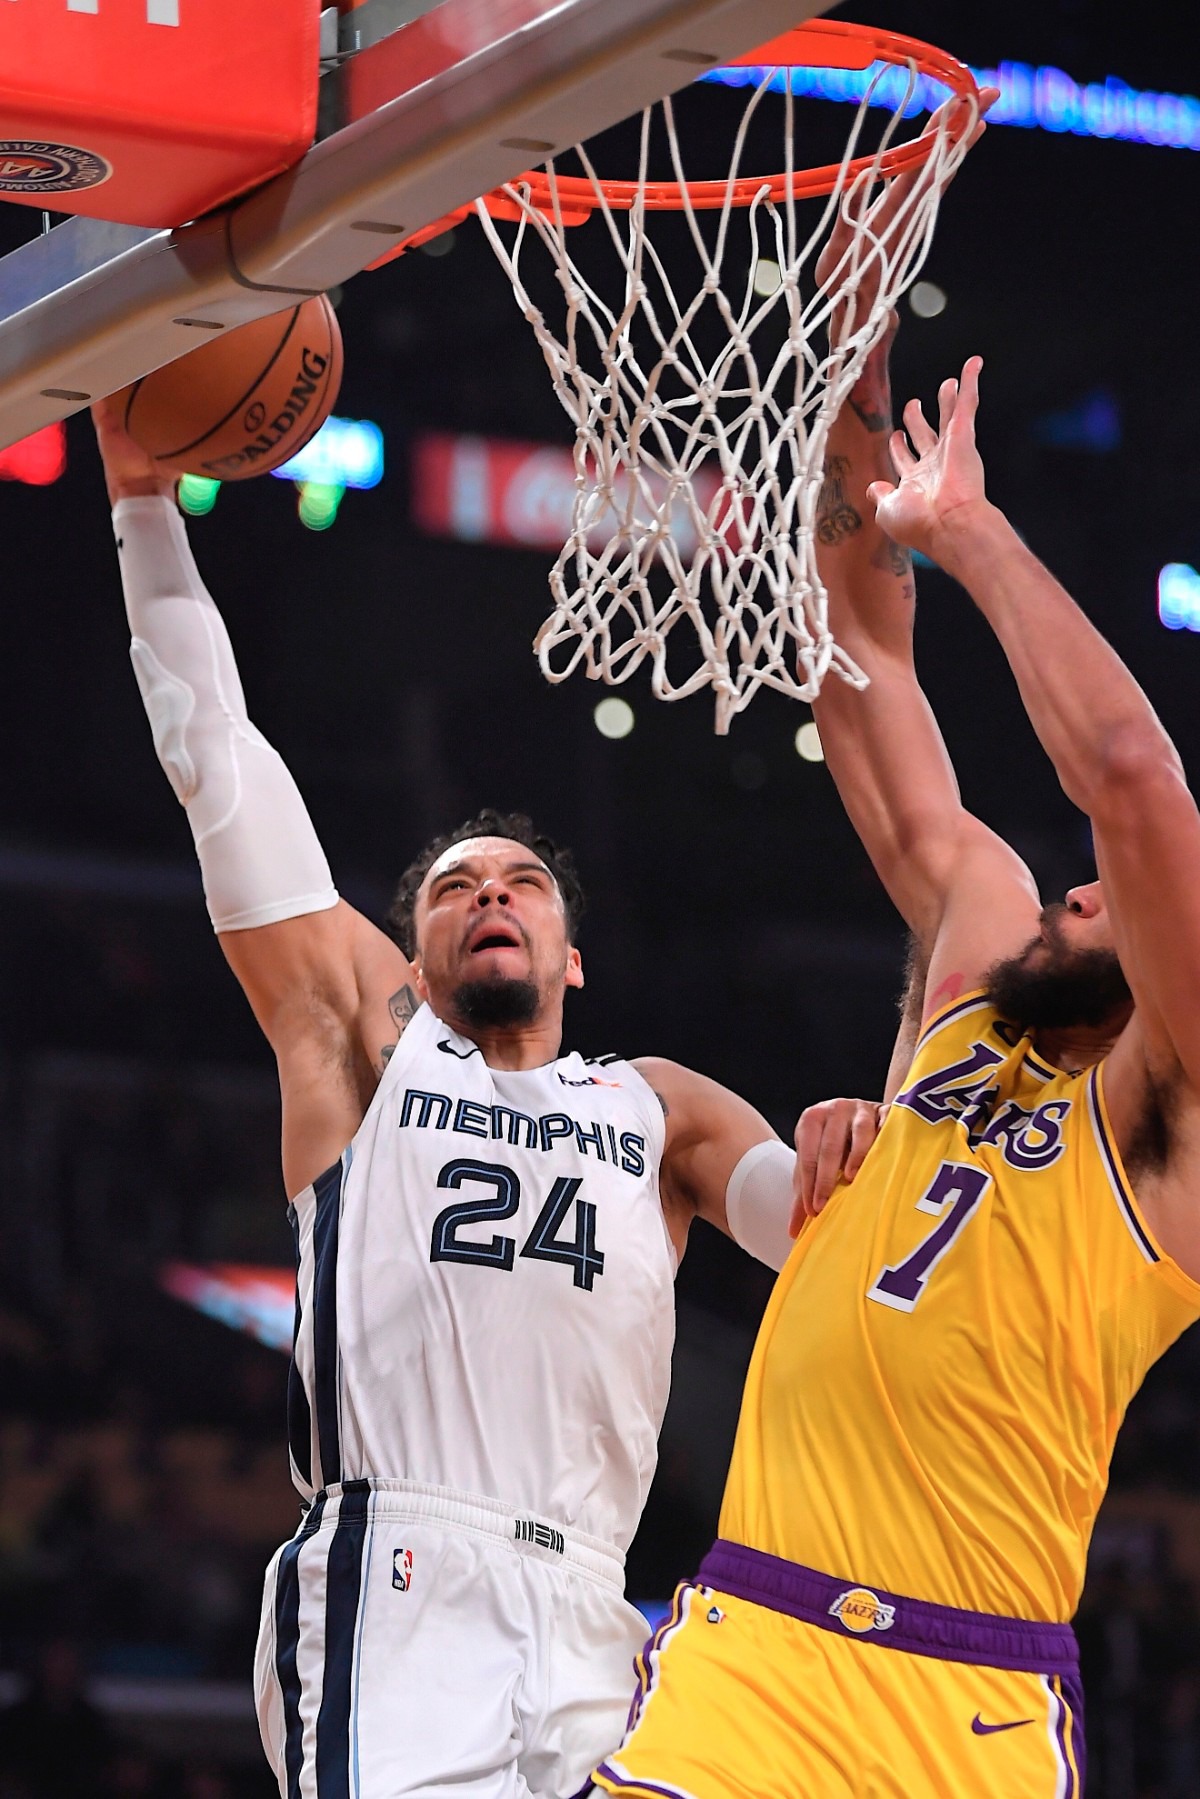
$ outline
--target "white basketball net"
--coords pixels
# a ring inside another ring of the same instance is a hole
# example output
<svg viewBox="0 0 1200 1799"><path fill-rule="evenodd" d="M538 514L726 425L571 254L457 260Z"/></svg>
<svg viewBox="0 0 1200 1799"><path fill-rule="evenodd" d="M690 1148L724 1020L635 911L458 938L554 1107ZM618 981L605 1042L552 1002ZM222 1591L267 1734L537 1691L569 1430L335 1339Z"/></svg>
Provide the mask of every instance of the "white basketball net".
<svg viewBox="0 0 1200 1799"><path fill-rule="evenodd" d="M808 702L830 668L857 688L867 679L829 635L826 594L817 570L815 528L828 431L887 326L889 313L921 269L930 247L941 193L966 151L968 133L952 134L940 116L925 169L893 219L880 230L864 204L913 90L915 70L907 93L891 116L870 170L848 181L874 85L858 109L837 182L808 236L801 238L795 199L774 203L764 191L746 209L726 203L707 215L683 206L701 277L695 294L683 295L678 268L667 269L648 232L655 214L637 202L627 213L609 206L584 145L575 149L597 196L591 225L564 225L554 163L545 165L555 203L552 217L539 210L519 183L502 190L521 215L507 242L481 200L477 214L543 352L558 397L575 426L576 485L571 532L549 578L555 607L534 644L546 679L561 682L583 664L589 677L620 685L649 659L655 696L674 701L712 685L719 734L763 685ZM521 273L522 253L533 236L550 252L567 307L559 336L529 295ZM596 231L602 218L621 270L605 300L571 257L572 231ZM839 210L853 225L852 245L823 291L801 278L815 261ZM685 619L698 638L699 663L673 680L667 669L668 639ZM737 180L748 126L769 87L770 73L751 96L735 145L728 183ZM878 266L878 294L867 316L858 319L851 298L871 265ZM794 172L794 99L789 90L778 101L783 113L785 174ZM685 180L670 99L659 103L676 179ZM643 114L637 190L645 195L653 107ZM769 257L781 272L774 292L756 292L755 272ZM704 357L695 344L698 329L711 332L716 314L724 347ZM722 286L725 266L732 265L733 295ZM744 210L749 246L734 217Z"/></svg>

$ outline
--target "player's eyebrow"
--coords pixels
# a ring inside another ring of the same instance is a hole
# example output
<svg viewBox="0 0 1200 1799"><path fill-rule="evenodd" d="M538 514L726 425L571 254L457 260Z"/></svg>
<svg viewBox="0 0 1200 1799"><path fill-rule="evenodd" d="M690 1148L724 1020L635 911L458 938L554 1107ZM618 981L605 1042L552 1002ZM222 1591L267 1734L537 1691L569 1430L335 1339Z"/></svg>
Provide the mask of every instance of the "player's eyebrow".
<svg viewBox="0 0 1200 1799"><path fill-rule="evenodd" d="M544 876L548 879L552 879L550 871L544 863L539 860L510 863L503 872L509 876L523 872L535 872Z"/></svg>
<svg viewBox="0 0 1200 1799"><path fill-rule="evenodd" d="M450 864L432 877L431 885L435 886L449 877L462 875L471 876L478 873L478 865L469 858L465 858Z"/></svg>
<svg viewBox="0 0 1200 1799"><path fill-rule="evenodd" d="M464 858L443 869L432 879L431 886L435 887L449 877L465 876L469 878L477 876L479 872L479 863L470 858ZM525 860L508 863L502 871L507 878L523 872L533 872L543 875L549 880L554 880L551 872L541 860Z"/></svg>

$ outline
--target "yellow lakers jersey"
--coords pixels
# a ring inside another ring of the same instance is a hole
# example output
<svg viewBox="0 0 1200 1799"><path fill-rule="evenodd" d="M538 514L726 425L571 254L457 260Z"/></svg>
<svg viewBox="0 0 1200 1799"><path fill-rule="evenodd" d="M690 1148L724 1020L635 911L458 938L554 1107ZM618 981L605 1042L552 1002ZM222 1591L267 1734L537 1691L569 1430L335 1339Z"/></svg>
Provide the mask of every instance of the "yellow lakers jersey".
<svg viewBox="0 0 1200 1799"><path fill-rule="evenodd" d="M1088 1544L1120 1421L1149 1366L1200 1313L1200 1288L1158 1247L1137 1206L1107 1124L1102 1068L1072 1076L1046 1065L981 996L958 1000L934 1018L921 1040L911 1070L861 1171L802 1232L771 1296L749 1372L720 1524L721 1536L825 1572L935 1603L1040 1621L1066 1622L1078 1603Z"/></svg>

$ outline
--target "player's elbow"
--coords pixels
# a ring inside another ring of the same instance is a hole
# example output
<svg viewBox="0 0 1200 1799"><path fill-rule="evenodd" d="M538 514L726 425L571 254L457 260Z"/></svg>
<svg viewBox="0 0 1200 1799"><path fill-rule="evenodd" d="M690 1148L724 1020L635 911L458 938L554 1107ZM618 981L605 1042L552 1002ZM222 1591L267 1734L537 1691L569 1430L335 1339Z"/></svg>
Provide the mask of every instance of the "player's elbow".
<svg viewBox="0 0 1200 1799"><path fill-rule="evenodd" d="M1143 808L1157 796L1185 784L1182 766L1173 744L1155 720L1141 720L1120 724L1108 732L1084 773L1083 792L1078 796L1084 810L1095 818L1134 807Z"/></svg>

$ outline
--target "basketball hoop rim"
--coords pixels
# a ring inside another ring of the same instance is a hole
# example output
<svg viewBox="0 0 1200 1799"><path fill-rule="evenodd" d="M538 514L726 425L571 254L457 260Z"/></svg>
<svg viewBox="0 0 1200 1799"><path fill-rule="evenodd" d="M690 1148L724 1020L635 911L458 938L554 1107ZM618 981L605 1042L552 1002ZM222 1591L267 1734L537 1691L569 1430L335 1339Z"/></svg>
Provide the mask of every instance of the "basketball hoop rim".
<svg viewBox="0 0 1200 1799"><path fill-rule="evenodd" d="M920 136L877 155L864 155L851 161L804 169L778 175L680 182L592 179L576 176L548 175L541 169L530 170L505 185L480 196L479 203L494 217L517 222L527 215L511 194L520 189L527 206L566 227L584 223L604 200L613 211L629 210L639 202L649 211L711 210L728 207L748 207L756 201L825 197L841 184L850 185L868 171L885 180L920 168L932 153L936 139ZM820 67L860 72L878 61L931 77L949 89L959 100L978 100L978 86L970 69L958 59L928 43L888 29L823 18L806 22L761 46L727 61L724 67ZM476 209L473 204L457 208L405 239L368 267L376 268L407 249L416 248L465 220Z"/></svg>
<svg viewBox="0 0 1200 1799"><path fill-rule="evenodd" d="M843 182L848 187L870 169L885 180L920 167L932 153L935 139L917 137L878 156L867 154L850 161L793 171L792 175L764 176L678 182L595 179L556 175L553 180L540 169L526 172L507 186L525 190L529 205L571 224L583 222L598 205L598 192L613 210L628 210L640 202L648 211L748 207L756 200L795 198L825 197ZM775 68L820 67L860 72L875 62L883 62L934 78L961 100L978 99L978 86L970 69L953 56L925 42L887 29L822 19L801 25L760 47L731 59L725 66ZM481 197L491 216L513 218L518 213L503 187Z"/></svg>

